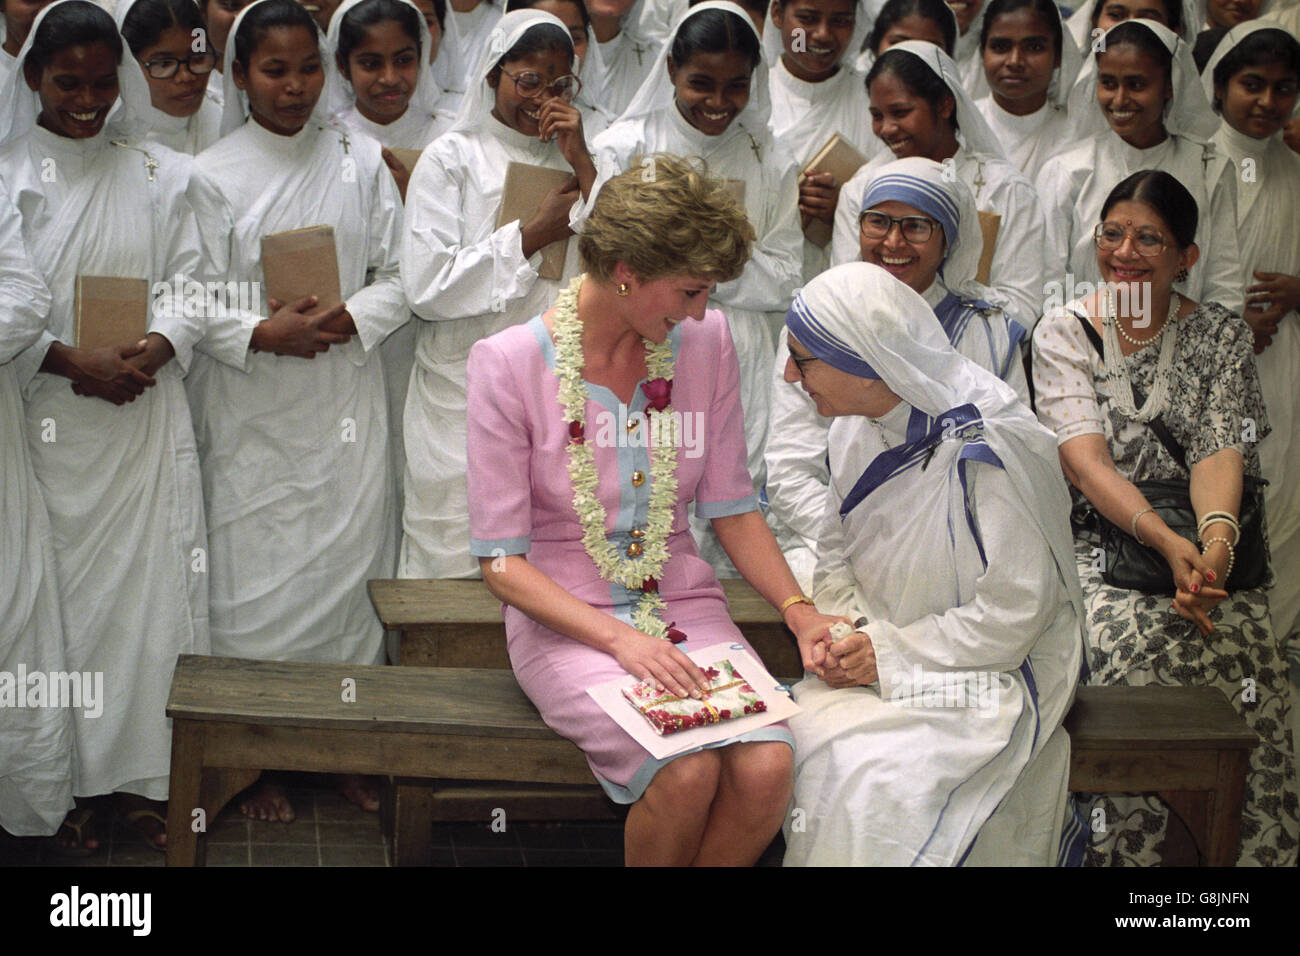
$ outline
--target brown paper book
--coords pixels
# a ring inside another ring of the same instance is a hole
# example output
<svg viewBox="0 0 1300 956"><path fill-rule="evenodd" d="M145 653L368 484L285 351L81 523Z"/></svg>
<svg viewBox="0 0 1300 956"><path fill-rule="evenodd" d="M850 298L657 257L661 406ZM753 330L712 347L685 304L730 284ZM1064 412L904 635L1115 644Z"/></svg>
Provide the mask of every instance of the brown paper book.
<svg viewBox="0 0 1300 956"><path fill-rule="evenodd" d="M408 173L412 172L423 150L394 148L390 151L395 157L405 168Z"/></svg>
<svg viewBox="0 0 1300 956"><path fill-rule="evenodd" d="M318 296L318 307L329 308L341 302L340 280L333 228L324 224L262 236L262 263L267 299L275 298L284 306L311 295Z"/></svg>
<svg viewBox="0 0 1300 956"><path fill-rule="evenodd" d="M831 173L837 184L841 186L849 180L867 161L851 144L837 133L833 135L802 171L806 174L823 173ZM832 236L832 225L822 220L816 219L811 221L804 233L808 240L823 249L830 241Z"/></svg>
<svg viewBox="0 0 1300 956"><path fill-rule="evenodd" d="M511 162L508 166L503 188L502 201L495 228L500 228L514 221L519 221L521 226L536 213L547 193L565 184L572 176L572 172L528 164ZM556 280L562 278L568 242L568 237L551 243L541 249L542 261L537 272L541 278Z"/></svg>
<svg viewBox="0 0 1300 956"><path fill-rule="evenodd" d="M982 284L988 285L992 259L995 253L997 240L1000 227L1000 215L992 212L987 212L980 210L978 214L983 240L983 247L976 274L976 281Z"/></svg>
<svg viewBox="0 0 1300 956"><path fill-rule="evenodd" d="M75 284L75 327L76 347L83 349L131 345L146 337L150 302L150 289L148 281L142 278L91 276L77 276Z"/></svg>

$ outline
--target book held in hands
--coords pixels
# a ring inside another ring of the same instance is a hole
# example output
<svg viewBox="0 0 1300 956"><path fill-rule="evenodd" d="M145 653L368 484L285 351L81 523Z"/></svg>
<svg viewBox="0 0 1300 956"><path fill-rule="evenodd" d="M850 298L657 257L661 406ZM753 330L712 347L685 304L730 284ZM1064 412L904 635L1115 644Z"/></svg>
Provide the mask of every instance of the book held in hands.
<svg viewBox="0 0 1300 956"><path fill-rule="evenodd" d="M831 173L837 185L843 186L868 160L838 133L833 135L810 161L803 171L805 176L822 173ZM820 219L813 219L804 231L805 237L816 245L823 248L830 242L832 235L832 224Z"/></svg>
<svg viewBox="0 0 1300 956"><path fill-rule="evenodd" d="M284 307L313 294L319 301L314 310L331 307L342 302L337 255L333 227L325 225L318 225L262 236L262 264L267 297L277 299Z"/></svg>
<svg viewBox="0 0 1300 956"><path fill-rule="evenodd" d="M75 286L75 335L77 348L88 349L134 345L147 335L150 303L150 287L147 279L128 277L77 276Z"/></svg>
<svg viewBox="0 0 1300 956"><path fill-rule="evenodd" d="M565 185L573 176L570 171L514 162L508 164L503 187L502 202L496 224L498 229L514 221L520 221L521 227L535 215L546 195L552 191ZM538 269L540 278L557 280L562 278L568 243L567 237L544 246L541 250L542 262Z"/></svg>

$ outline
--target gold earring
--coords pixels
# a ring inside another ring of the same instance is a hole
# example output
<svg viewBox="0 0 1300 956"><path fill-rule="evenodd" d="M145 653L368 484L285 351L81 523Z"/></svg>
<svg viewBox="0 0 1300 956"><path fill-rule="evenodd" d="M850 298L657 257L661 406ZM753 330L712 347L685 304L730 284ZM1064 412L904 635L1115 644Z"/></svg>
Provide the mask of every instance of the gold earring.
<svg viewBox="0 0 1300 956"><path fill-rule="evenodd" d="M616 290L617 295L624 297L628 295L630 291L630 287L625 283L620 283Z"/></svg>

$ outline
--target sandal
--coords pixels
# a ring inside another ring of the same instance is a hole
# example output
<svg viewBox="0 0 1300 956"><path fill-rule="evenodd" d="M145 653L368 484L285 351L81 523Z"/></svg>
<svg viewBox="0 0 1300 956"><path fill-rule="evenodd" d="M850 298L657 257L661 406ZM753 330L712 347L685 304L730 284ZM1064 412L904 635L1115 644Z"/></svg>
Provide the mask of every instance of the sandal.
<svg viewBox="0 0 1300 956"><path fill-rule="evenodd" d="M152 807L145 806L119 814L120 820L139 840L152 849L161 853L166 853L166 845L155 842L156 833L149 828L141 826L141 821L148 819L155 821L161 826L161 832L164 836L166 832L166 820L164 816Z"/></svg>
<svg viewBox="0 0 1300 956"><path fill-rule="evenodd" d="M85 845L87 839L96 839L95 835L91 827L95 814L91 807L78 807L70 811L61 824L56 834L48 838L48 847L53 854L67 858L81 858L88 857L100 850L99 846L92 848ZM71 846L60 842L61 838L66 840L65 832L76 841Z"/></svg>

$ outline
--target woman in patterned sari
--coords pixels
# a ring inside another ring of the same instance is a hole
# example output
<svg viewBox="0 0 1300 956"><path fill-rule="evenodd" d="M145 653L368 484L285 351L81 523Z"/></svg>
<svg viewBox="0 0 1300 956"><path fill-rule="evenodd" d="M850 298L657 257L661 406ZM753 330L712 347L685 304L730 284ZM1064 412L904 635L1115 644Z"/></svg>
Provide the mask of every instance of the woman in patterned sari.
<svg viewBox="0 0 1300 956"><path fill-rule="evenodd" d="M1045 315L1033 337L1033 374L1038 415L1057 434L1062 467L1075 490L1076 556L1087 609L1090 682L1096 684L1215 686L1220 689L1261 739L1249 763L1239 865L1296 865L1297 825L1293 747L1287 724L1290 701L1285 664L1271 626L1264 587L1226 591L1238 538L1243 475L1259 476L1257 441L1269 433L1247 324L1216 303L1199 304L1173 291L1173 282L1196 262L1196 205L1190 193L1167 172L1137 171L1111 190L1094 234L1102 281L1097 292ZM1099 796L1094 806L1104 808L1105 829L1095 827L1087 863L1103 865L1152 865L1159 862L1165 838L1168 809L1152 794ZM1168 589L1162 594L1113 587L1103 581L1100 537L1083 519L1094 510L1168 562ZM1200 547L1172 531L1134 483L1150 479L1187 479L1199 524Z"/></svg>

